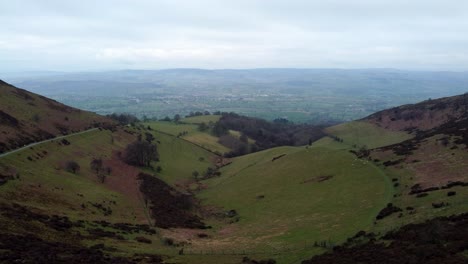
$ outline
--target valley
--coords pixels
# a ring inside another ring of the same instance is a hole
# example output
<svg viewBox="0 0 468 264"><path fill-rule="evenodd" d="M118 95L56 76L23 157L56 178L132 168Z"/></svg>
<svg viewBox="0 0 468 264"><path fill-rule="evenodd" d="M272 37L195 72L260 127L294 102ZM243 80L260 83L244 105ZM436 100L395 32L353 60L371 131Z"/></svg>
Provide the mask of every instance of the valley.
<svg viewBox="0 0 468 264"><path fill-rule="evenodd" d="M295 123L332 124L360 119L378 111L405 104L414 103L431 98L437 98L465 93L468 80L464 72L424 71L411 71L392 69L293 69L284 68L248 69L221 69L215 70L182 68L161 70L129 70L67 73L55 72L40 74L5 75L6 80L15 85L46 96L71 106L105 115L113 113L129 113L141 118L162 119L167 116L172 117L177 114L186 115L193 111L230 112L270 120L285 118Z"/></svg>
<svg viewBox="0 0 468 264"><path fill-rule="evenodd" d="M227 113L216 115L199 115L167 121L144 121L121 124L116 120L86 112L90 116L64 130L50 130L49 141L22 149L0 157L0 253L0 262L19 260L29 263L67 262L76 263L95 261L101 263L242 263L272 259L277 263L326 263L326 256L346 252L334 250L357 238L362 244L371 239L388 244L405 236L390 236L388 232L405 232L408 224L423 224L428 220L468 213L468 163L465 96L455 96L382 111L362 119L324 128L284 123L271 123ZM145 142L156 147L158 155L146 166L131 165L126 161L128 146L135 142ZM23 116L35 95L25 91L21 101L17 101L14 108L2 104L0 110L19 121L21 129L32 127L35 121ZM9 138L21 138L22 130L14 130L2 121L1 132ZM445 256L446 260L463 257L467 253L463 246L451 256ZM16 87L5 85L0 90L2 97L9 96ZM261 130L261 135L271 135L267 141L248 129L254 124ZM457 221L463 229L463 216L440 221ZM0 138L0 143L12 150L9 139ZM53 251L58 244L68 253ZM226 125L220 133L215 133L222 124ZM74 110L66 113L71 121ZM41 256L39 250L51 252ZM48 106L38 105L43 112ZM92 164L99 160L99 168Z"/></svg>

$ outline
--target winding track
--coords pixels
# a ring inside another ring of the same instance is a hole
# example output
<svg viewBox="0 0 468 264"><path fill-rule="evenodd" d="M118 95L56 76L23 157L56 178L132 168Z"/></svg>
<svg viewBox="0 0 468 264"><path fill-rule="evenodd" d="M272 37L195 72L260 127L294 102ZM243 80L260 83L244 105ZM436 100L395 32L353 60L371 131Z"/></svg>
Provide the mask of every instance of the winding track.
<svg viewBox="0 0 468 264"><path fill-rule="evenodd" d="M56 140L68 137L86 133L99 129L97 128L94 128L71 134L60 136L49 139L42 141L36 142L14 150L0 154L0 158L1 158L14 153L28 148L34 146L47 142L49 142L53 140Z"/></svg>

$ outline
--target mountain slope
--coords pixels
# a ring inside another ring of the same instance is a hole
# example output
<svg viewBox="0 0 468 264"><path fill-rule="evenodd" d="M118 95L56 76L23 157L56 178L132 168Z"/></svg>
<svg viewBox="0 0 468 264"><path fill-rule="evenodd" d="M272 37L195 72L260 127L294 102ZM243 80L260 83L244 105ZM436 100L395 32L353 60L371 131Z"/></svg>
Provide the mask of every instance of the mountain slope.
<svg viewBox="0 0 468 264"><path fill-rule="evenodd" d="M411 130L426 131L438 127L450 121L455 121L466 118L468 115L468 93L456 96L442 98L434 100L427 100L420 103L401 106L378 112L367 117L364 120L390 130L399 131L413 131Z"/></svg>
<svg viewBox="0 0 468 264"><path fill-rule="evenodd" d="M401 106L379 112L352 124L343 124L339 128L329 129L333 137L337 137L338 143L352 147L351 151L360 159L375 163L393 183L394 194L390 204L381 210L372 228L372 234L366 233L350 238L344 247L337 248L331 253L316 257L302 263L374 263L399 258L412 259L414 263L428 263L429 259L437 263L466 263L466 247L460 245L459 239L466 230L466 218L468 194L468 95L457 96L425 101L417 104ZM457 250L449 249L451 253L443 255L429 249L433 247L438 249L449 244L454 244ZM355 128L363 128L363 124L374 127L375 132L365 136ZM455 228L452 219L460 219L464 226ZM388 141L383 140L393 133L392 140ZM464 214L459 217L443 218L452 215ZM398 142L397 134L404 135ZM420 224L429 219L434 219L424 224ZM370 239L370 243L360 244ZM368 150L365 145L374 147ZM429 253L425 255L420 255L424 251ZM412 249L407 252L405 248ZM415 223L419 225L407 225ZM426 237L429 231L430 237ZM393 232L385 235L389 231Z"/></svg>
<svg viewBox="0 0 468 264"><path fill-rule="evenodd" d="M422 187L440 187L451 182L460 181L468 181L468 94L427 101L412 105L408 105L379 112L365 119L367 121L391 131L406 131L412 134L413 138L391 145L373 150L371 156L385 162L387 166L394 168L403 167L414 173L414 181Z"/></svg>
<svg viewBox="0 0 468 264"><path fill-rule="evenodd" d="M107 124L112 124L111 120L93 113L77 109L64 105L53 100L15 87L0 80L0 153L26 145L30 143L47 139L52 138L58 135L63 135Z"/></svg>

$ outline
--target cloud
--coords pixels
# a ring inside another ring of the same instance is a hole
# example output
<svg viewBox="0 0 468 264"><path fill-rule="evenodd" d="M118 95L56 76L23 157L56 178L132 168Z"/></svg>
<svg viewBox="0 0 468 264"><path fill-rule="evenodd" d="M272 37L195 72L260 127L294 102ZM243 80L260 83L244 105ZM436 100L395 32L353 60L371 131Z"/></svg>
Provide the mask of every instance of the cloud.
<svg viewBox="0 0 468 264"><path fill-rule="evenodd" d="M202 67L207 68L305 67L341 67L355 68L388 67L409 69L468 70L468 36L468 2L455 0L416 0L412 1L356 0L351 1L337 0L322 1L314 0L271 0L267 1L253 0L224 1L218 0L147 0L133 1L127 0L77 1L46 0L42 1L26 0L0 2L0 24L7 25L0 27L0 62L0 70L28 70L32 69L69 70L116 69L129 67L138 68Z"/></svg>
<svg viewBox="0 0 468 264"><path fill-rule="evenodd" d="M193 59L210 57L214 56L212 50L202 49L172 49L150 48L106 48L96 54L98 59L109 60L122 60L120 59L138 61L142 60L165 59L165 60L170 59L180 60L181 59Z"/></svg>

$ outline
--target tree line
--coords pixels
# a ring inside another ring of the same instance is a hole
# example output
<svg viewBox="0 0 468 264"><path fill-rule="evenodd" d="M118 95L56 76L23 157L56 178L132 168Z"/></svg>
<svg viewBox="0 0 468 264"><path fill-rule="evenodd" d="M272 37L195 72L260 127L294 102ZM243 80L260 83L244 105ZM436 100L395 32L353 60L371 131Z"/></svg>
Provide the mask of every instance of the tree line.
<svg viewBox="0 0 468 264"><path fill-rule="evenodd" d="M219 121L214 124L212 128L212 134L220 138L220 143L234 150L226 155L229 156L236 156L243 155L248 153L280 146L296 146L310 144L325 135L323 131L323 126L312 125L308 124L297 124L290 122L284 118L276 119L272 122L262 119L244 116L233 113L221 113L222 115ZM239 131L241 133L240 137L235 137L228 132L231 130ZM255 142L249 143L248 138Z"/></svg>

